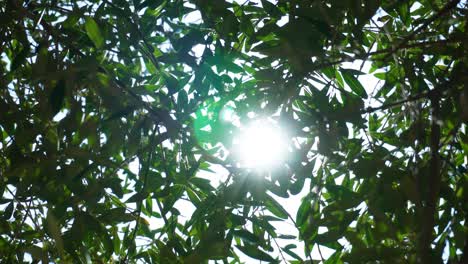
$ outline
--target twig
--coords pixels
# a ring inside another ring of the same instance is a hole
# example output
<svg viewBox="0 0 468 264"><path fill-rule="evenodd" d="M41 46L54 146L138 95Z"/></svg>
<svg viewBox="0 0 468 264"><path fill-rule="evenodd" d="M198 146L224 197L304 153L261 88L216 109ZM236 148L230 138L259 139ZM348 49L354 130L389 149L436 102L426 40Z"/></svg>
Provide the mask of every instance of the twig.
<svg viewBox="0 0 468 264"><path fill-rule="evenodd" d="M169 225L169 222L163 210L163 208L158 198L155 198L158 209L160 212L162 217L166 227L167 226ZM162 144L159 144L161 152L162 159L163 161L163 165L165 169L167 177L168 175L169 177L168 169L167 171L166 164L167 164L164 151ZM159 128L157 128L158 132L159 133L160 133Z"/></svg>
<svg viewBox="0 0 468 264"><path fill-rule="evenodd" d="M276 245L281 256L285 264L286 262L287 264L287 262L284 256L281 248L277 242L275 237L271 236L271 237Z"/></svg>
<svg viewBox="0 0 468 264"><path fill-rule="evenodd" d="M429 182L427 187L429 190L429 195L426 200L426 203L423 209L423 219L426 219L422 224L421 232L419 238L419 260L423 263L431 263L431 244L433 239L432 235L435 219L436 208L440 190L441 175L440 171L441 165L439 150L441 135L441 129L439 124L438 124L440 116L440 105L438 96L432 94L431 98L432 110L432 122L430 142L431 156Z"/></svg>
<svg viewBox="0 0 468 264"><path fill-rule="evenodd" d="M411 96L406 99L380 106L375 108L369 107L365 109L361 111L365 113L370 113L379 110L383 110L395 107L404 103L418 100L424 98L430 98L439 96L444 93L443 92L447 90L451 87L451 83L452 83L458 78L448 78L448 81L443 82L445 83L439 85L435 88L431 90L412 96ZM448 72L453 61L448 64L448 65L444 71L443 76L445 76Z"/></svg>
<svg viewBox="0 0 468 264"><path fill-rule="evenodd" d="M145 171L143 175L143 181L142 192L145 192L147 183L148 176L152 162L153 158L153 151L148 151L147 163L146 166ZM138 230L141 216L143 199L137 205L137 215L135 227L132 234L132 240L136 240L136 235ZM156 131L153 131L153 132L149 145L153 145L155 139ZM123 261L123 263L127 263L128 255L129 251L127 251Z"/></svg>
<svg viewBox="0 0 468 264"><path fill-rule="evenodd" d="M414 96L411 96L406 99L387 104L377 107L368 107L364 109L361 110L362 113L371 113L377 111L389 109L403 104L405 103L414 101L419 100L424 98L428 98L431 94L435 92L435 90L432 90L418 94Z"/></svg>
<svg viewBox="0 0 468 264"><path fill-rule="evenodd" d="M325 263L325 260L321 251L320 246L318 243L317 246L318 250L322 263Z"/></svg>
<svg viewBox="0 0 468 264"><path fill-rule="evenodd" d="M401 47L405 46L407 42L414 38L417 34L423 30L433 22L439 18L451 9L457 6L457 4L461 1L459 0L453 0L447 4L440 10L434 15L428 19L425 23L415 30L410 34L406 37L405 37L403 41L398 45L388 54L384 57L384 61L396 51L400 49Z"/></svg>
<svg viewBox="0 0 468 264"><path fill-rule="evenodd" d="M444 39L446 40L430 41L418 42L410 44L401 45L398 49L392 48L383 49L372 52L370 52L361 58L362 59L363 59L369 56L377 55L387 53L395 52L396 50L407 49L415 48L420 47L424 47L432 45L439 45L443 46L452 43L457 43L461 40L455 39ZM360 57L362 56L358 56L358 58ZM385 55L388 56L389 54Z"/></svg>
<svg viewBox="0 0 468 264"><path fill-rule="evenodd" d="M368 58L372 52L371 51L377 41L377 39L374 39L374 40L370 46L366 55L366 58ZM361 64L359 68L359 71L362 71L363 68L367 59L363 59Z"/></svg>

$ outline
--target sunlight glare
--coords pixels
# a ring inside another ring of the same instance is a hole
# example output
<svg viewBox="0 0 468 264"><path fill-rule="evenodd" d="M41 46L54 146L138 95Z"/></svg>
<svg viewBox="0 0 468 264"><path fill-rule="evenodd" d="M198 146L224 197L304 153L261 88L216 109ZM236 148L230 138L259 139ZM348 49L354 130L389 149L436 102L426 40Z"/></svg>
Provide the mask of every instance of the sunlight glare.
<svg viewBox="0 0 468 264"><path fill-rule="evenodd" d="M287 145L284 136L279 127L276 126L270 122L266 121L257 121L252 123L244 129L244 131L236 141L238 149L237 150L241 167L253 168L263 170L270 169L281 164L285 157L287 150Z"/></svg>

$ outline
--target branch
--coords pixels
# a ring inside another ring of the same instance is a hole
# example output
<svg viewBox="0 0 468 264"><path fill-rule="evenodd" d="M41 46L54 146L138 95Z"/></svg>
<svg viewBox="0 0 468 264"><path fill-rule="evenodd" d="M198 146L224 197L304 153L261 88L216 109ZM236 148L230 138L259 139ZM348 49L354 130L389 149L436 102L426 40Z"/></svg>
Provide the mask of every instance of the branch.
<svg viewBox="0 0 468 264"><path fill-rule="evenodd" d="M436 41L431 41L419 42L410 44L406 43L401 44L395 48L391 48L383 49L363 54L358 54L353 57L351 56L344 56L343 58L332 61L323 62L316 65L312 67L310 71L315 71L346 62L353 62L357 60L366 60L371 56L383 54L387 53L385 57L381 60L386 60L387 57L391 55L398 50L415 48L420 47L425 47L435 45L441 45L443 46L452 43L457 43L461 40L451 38L453 39L440 40Z"/></svg>
<svg viewBox="0 0 468 264"><path fill-rule="evenodd" d="M402 100L386 104L383 105L378 107L368 107L364 109L361 110L362 113L371 113L377 111L384 110L399 106L405 103L415 101L426 98L428 98L434 93L436 93L437 89L433 89L435 90L432 90L415 95Z"/></svg>
<svg viewBox="0 0 468 264"><path fill-rule="evenodd" d="M160 199L156 197L155 199L158 209L159 210L164 222L164 226L169 226L169 221L166 216L161 203L159 200ZM166 167L167 162L165 156L165 154L164 149L162 144L159 144L161 152L161 155L165 172L168 176L170 175L168 172L167 165ZM164 234L161 232L159 237L160 237ZM159 133L160 133L159 128L157 128L158 132ZM170 235L168 231L168 236Z"/></svg>
<svg viewBox="0 0 468 264"><path fill-rule="evenodd" d="M143 178L142 193L146 192L147 180L150 169L151 163L152 165L153 155L153 151L149 150L148 153L147 162L144 174L143 173ZM137 215L136 222L132 235L132 240L134 240L135 242L137 232L139 227L140 219L142 210L142 206L143 200L141 200L137 205ZM153 131L153 132L149 145L153 145L155 140L156 133L155 132L157 131ZM127 250L124 258L123 263L127 263L128 255L129 251Z"/></svg>
<svg viewBox="0 0 468 264"><path fill-rule="evenodd" d="M389 53L385 56L383 60L385 60L390 56L396 51L400 49L404 46L419 33L427 27L433 22L438 19L442 16L447 12L453 8L456 7L460 0L453 0L447 4L440 10L434 15L428 19L425 23L415 30L410 34L404 38L402 42L398 45Z"/></svg>
<svg viewBox="0 0 468 264"><path fill-rule="evenodd" d="M371 113L376 111L389 109L400 105L409 102L416 101L422 99L432 99L440 97L443 93L449 89L453 83L457 81L457 78L449 78L448 80L431 90L417 94L413 96L409 96L408 98L398 101L382 105L378 107L368 107L361 110L361 113ZM445 71L445 75L448 72L449 68L448 66Z"/></svg>
<svg viewBox="0 0 468 264"><path fill-rule="evenodd" d="M318 250L322 263L325 263L325 259L324 258L320 248L320 246L317 242L316 246L317 245Z"/></svg>
<svg viewBox="0 0 468 264"><path fill-rule="evenodd" d="M285 262L283 263L287 263L287 262L283 254L282 249L277 242L275 237L271 236L270 236L274 242L277 247L278 250L282 259Z"/></svg>
<svg viewBox="0 0 468 264"><path fill-rule="evenodd" d="M419 260L422 263L431 263L432 250L431 246L433 239L433 230L435 223L435 217L440 189L441 177L441 164L439 150L441 135L441 129L439 124L438 124L440 116L440 106L439 102L440 98L435 94L430 97L432 106L432 121L430 141L431 154L429 182L427 187L429 190L429 195L426 200L423 210L423 220L422 227L419 239Z"/></svg>
<svg viewBox="0 0 468 264"><path fill-rule="evenodd" d="M460 41L460 40L452 38L451 39L447 39L435 41L430 41L418 42L410 44L404 43L406 44L400 45L399 49L391 48L383 49L372 52L369 53L364 56L358 55L357 58L365 59L366 58L373 55L377 55L385 53L392 53L398 50L404 49L408 49L420 47L424 47L432 45L437 45L444 46L450 43L456 43ZM385 55L389 57L390 54Z"/></svg>

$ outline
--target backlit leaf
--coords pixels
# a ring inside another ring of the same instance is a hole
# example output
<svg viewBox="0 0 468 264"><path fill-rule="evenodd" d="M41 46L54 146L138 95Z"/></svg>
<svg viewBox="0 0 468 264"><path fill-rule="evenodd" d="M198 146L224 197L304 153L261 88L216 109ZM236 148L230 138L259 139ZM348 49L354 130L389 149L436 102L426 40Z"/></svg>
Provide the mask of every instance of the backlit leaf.
<svg viewBox="0 0 468 264"><path fill-rule="evenodd" d="M85 26L86 32L89 38L93 41L94 45L98 48L102 48L104 44L104 39L101 31L99 27L99 26L94 19L90 17L86 17L85 20Z"/></svg>

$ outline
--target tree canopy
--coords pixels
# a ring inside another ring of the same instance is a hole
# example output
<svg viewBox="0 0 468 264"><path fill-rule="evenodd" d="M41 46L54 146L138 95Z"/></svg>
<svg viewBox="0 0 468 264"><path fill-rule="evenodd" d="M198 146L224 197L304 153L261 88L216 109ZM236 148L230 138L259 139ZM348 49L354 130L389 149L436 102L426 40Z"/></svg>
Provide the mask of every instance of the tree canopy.
<svg viewBox="0 0 468 264"><path fill-rule="evenodd" d="M0 258L7 263L33 262L152 263L238 263L255 259L271 263L468 263L468 71L467 2L458 0L340 0L241 1L177 0L53 0L6 0L0 2ZM261 171L242 166L234 152L234 139L245 123L265 117L287 131L288 147L286 158ZM301 194L297 212L291 213L287 201ZM236 114L237 124L221 118L227 110ZM297 232L285 232L276 224L289 222ZM332 249L332 254L324 257L319 249Z"/></svg>

